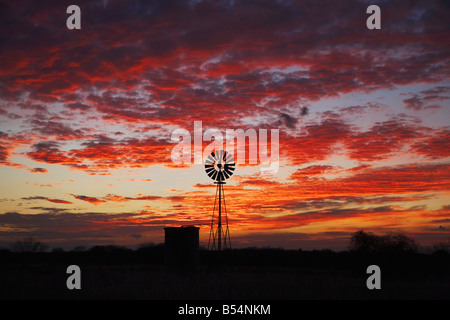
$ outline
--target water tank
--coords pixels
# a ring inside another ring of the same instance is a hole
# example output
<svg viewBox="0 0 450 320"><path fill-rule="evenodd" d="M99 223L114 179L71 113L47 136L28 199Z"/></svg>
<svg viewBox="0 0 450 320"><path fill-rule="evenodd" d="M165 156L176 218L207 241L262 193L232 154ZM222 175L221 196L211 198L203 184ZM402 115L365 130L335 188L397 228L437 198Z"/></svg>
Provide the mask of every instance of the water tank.
<svg viewBox="0 0 450 320"><path fill-rule="evenodd" d="M198 270L199 258L199 228L194 226L184 226L180 227L165 227L165 265L168 270L182 272L194 272Z"/></svg>

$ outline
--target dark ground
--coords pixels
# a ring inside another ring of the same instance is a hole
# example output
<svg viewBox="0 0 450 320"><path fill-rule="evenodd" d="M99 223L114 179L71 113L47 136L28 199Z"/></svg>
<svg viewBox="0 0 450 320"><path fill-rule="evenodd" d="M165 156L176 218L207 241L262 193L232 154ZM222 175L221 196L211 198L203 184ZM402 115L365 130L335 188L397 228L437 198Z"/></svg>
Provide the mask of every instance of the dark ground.
<svg viewBox="0 0 450 320"><path fill-rule="evenodd" d="M450 254L443 252L424 254L401 252L379 253L369 253L267 249L233 249L224 258L224 266L219 274L208 251L201 251L199 271L193 273L185 272L168 272L164 266L164 248L160 245L134 251L117 247L96 247L84 252L18 253L0 250L0 299L138 299L177 300L260 299L265 300L332 299L450 299ZM66 268L73 263L81 268L81 290L69 290L66 286ZM381 268L381 290L369 290L366 286L366 268L373 263Z"/></svg>

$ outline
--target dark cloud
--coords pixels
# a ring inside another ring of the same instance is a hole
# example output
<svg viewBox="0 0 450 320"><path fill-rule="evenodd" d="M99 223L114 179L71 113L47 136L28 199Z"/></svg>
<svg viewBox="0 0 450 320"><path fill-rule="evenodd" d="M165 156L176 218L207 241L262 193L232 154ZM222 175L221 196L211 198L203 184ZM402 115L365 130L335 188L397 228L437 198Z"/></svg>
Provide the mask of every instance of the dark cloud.
<svg viewBox="0 0 450 320"><path fill-rule="evenodd" d="M53 203L64 204L73 204L72 202L64 200L59 199L55 199L42 196L33 196L31 197L23 197L20 199L25 200L45 200Z"/></svg>
<svg viewBox="0 0 450 320"><path fill-rule="evenodd" d="M16 212L7 212L0 215L0 225L6 228L1 237L2 242L9 239L13 241L19 238L31 236L38 240L50 245L54 243L58 246L70 246L70 248L76 245L85 244L90 246L101 243L110 244L118 240L121 245L127 244L130 237L130 233L136 235L142 234L142 238L150 235L153 239L162 237L164 224L171 223L160 216L154 216L146 215L145 218L140 220L140 214L126 213L120 213L116 214L93 212L75 213L60 209L55 209L40 207L34 209L42 211L35 214L24 214ZM146 221L146 225L140 225Z"/></svg>
<svg viewBox="0 0 450 320"><path fill-rule="evenodd" d="M47 173L48 171L47 169L43 168L32 168L28 170L32 173Z"/></svg>
<svg viewBox="0 0 450 320"><path fill-rule="evenodd" d="M285 127L292 129L295 128L296 122L297 124L297 119L294 118L285 113L281 113L280 115L281 123L282 123L286 126Z"/></svg>
<svg viewBox="0 0 450 320"><path fill-rule="evenodd" d="M412 149L416 152L420 154L424 155L432 159L439 159L444 158L450 156L450 129L443 128L437 130L431 135L412 145Z"/></svg>
<svg viewBox="0 0 450 320"><path fill-rule="evenodd" d="M301 106L301 116L305 116L309 114L309 108L307 106L303 106L302 108Z"/></svg>
<svg viewBox="0 0 450 320"><path fill-rule="evenodd" d="M115 202L123 202L136 200L147 201L151 201L163 199L164 198L160 196L144 195L139 195L135 197L125 197L117 195L111 194L109 194L104 197L104 200Z"/></svg>
<svg viewBox="0 0 450 320"><path fill-rule="evenodd" d="M70 166L76 165L80 161L67 157L64 152L60 150L60 144L54 141L44 141L36 143L32 146L33 150L26 153L30 158L36 161L41 162L52 164L66 164Z"/></svg>
<svg viewBox="0 0 450 320"><path fill-rule="evenodd" d="M60 139L83 139L84 135L81 129L74 130L67 125L57 121L46 120L32 119L31 123L34 132L37 132L46 137L52 136L56 136Z"/></svg>
<svg viewBox="0 0 450 320"><path fill-rule="evenodd" d="M0 145L0 162L5 162L8 157L8 152L6 147Z"/></svg>
<svg viewBox="0 0 450 320"><path fill-rule="evenodd" d="M403 100L405 104L406 108L416 111L419 111L425 109L438 109L449 103L448 102L450 99L450 87L446 86L439 86L431 89L426 90L416 93L410 94L411 97Z"/></svg>
<svg viewBox="0 0 450 320"><path fill-rule="evenodd" d="M107 202L104 200L102 200L95 197L91 197L82 195L77 195L71 194L71 196L72 196L76 199L88 202L92 204L97 204Z"/></svg>

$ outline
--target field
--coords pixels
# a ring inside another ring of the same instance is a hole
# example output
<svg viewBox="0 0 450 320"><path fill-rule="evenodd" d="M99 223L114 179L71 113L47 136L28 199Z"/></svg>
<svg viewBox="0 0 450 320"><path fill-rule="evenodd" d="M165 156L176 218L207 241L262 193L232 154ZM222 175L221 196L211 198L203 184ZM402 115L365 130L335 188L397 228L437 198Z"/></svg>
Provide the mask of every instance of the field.
<svg viewBox="0 0 450 320"><path fill-rule="evenodd" d="M450 255L445 253L429 254L385 254L381 255L357 254L346 252L337 253L330 251L287 251L279 249L242 249L229 252L219 273L208 252L200 252L200 264L197 272L169 272L162 263L163 252L161 247L155 247L143 251L107 250L94 252L22 253L2 252L0 267L0 299L127 299L178 300L260 299L265 300L332 299L450 299ZM367 276L366 267L375 263L381 267L381 290L369 290L366 285ZM78 265L81 270L81 290L69 290L66 286L67 275L66 268L72 264Z"/></svg>

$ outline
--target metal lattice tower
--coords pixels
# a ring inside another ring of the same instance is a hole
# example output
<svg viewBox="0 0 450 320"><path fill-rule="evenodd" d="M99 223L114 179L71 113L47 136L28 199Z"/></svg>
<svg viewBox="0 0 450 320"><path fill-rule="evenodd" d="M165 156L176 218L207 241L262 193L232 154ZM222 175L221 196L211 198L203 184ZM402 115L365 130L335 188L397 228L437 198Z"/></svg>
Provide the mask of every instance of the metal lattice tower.
<svg viewBox="0 0 450 320"><path fill-rule="evenodd" d="M215 184L217 185L212 218L208 245L208 249L213 251L216 250L220 252L224 249L230 249L231 245L226 206L224 190L225 180L232 176L235 169L234 157L226 151L221 150L216 152L213 151L207 158L205 162L205 170L209 177L213 179ZM217 227L215 227L214 220L216 210L216 206L218 210ZM222 222L222 217L223 213L225 217L225 227Z"/></svg>

